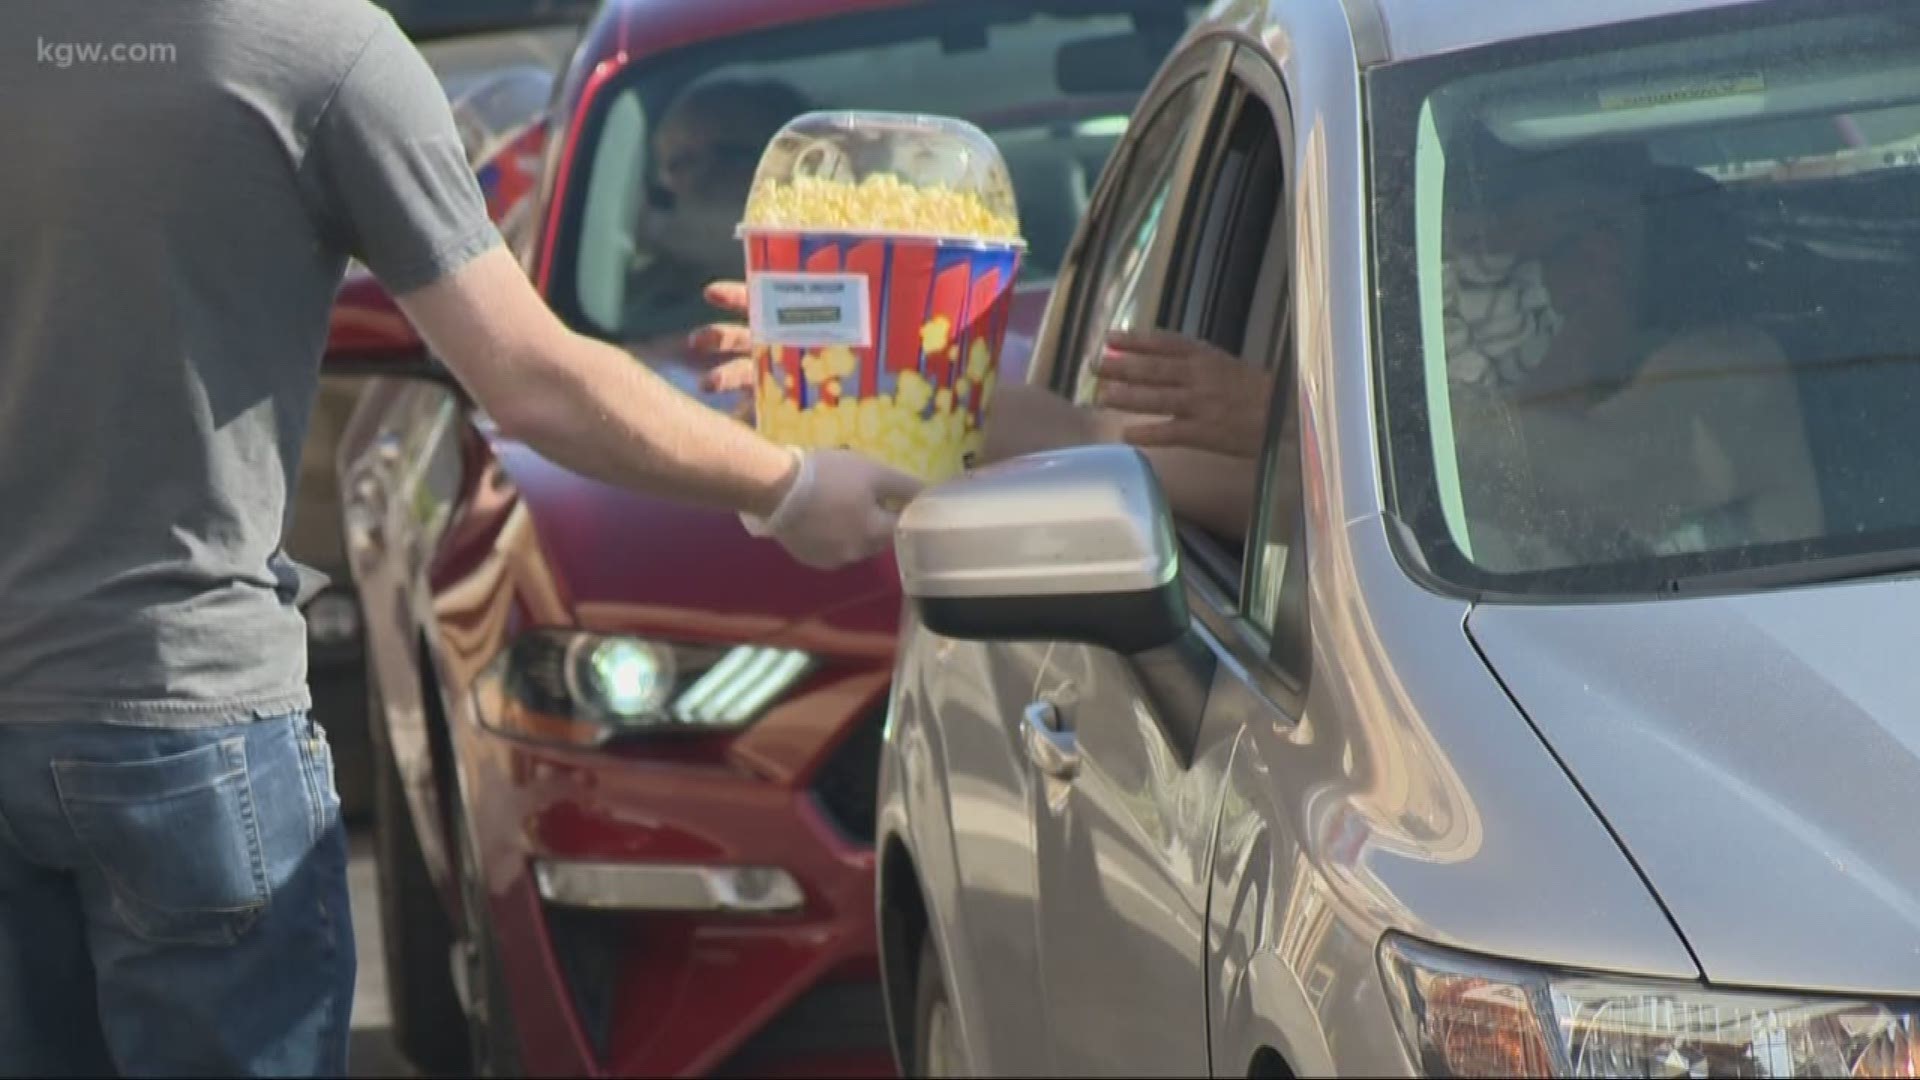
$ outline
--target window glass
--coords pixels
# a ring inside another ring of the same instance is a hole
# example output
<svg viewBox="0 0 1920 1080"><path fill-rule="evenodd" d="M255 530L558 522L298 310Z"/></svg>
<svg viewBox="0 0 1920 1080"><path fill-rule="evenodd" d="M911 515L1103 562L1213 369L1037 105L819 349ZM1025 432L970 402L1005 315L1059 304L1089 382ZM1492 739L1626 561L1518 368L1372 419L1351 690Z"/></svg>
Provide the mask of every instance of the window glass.
<svg viewBox="0 0 1920 1080"><path fill-rule="evenodd" d="M1262 98L1249 93L1243 100L1220 162L1221 179L1209 217L1222 240L1212 257L1204 254L1193 272L1185 328L1266 376L1249 384L1248 397L1268 422L1245 430L1242 453L1260 466L1248 469L1243 495L1251 509L1244 543L1227 547L1236 567L1242 566L1244 618L1271 636L1282 611L1283 591L1303 587L1295 557L1303 535L1296 399L1290 391L1294 380L1292 328L1293 236L1288 197L1286 149L1272 107Z"/></svg>
<svg viewBox="0 0 1920 1080"><path fill-rule="evenodd" d="M554 290L557 307L589 332L637 347L673 341L715 316L700 295L705 282L743 274L743 247L734 236L761 152L775 131L799 113L819 109L865 109L960 116L980 126L998 143L1012 174L1029 252L1023 270L1029 281L1050 279L1085 209L1092 181L1126 129L1127 117L1157 65L1144 62L1105 69L1092 81L1077 60L1090 47L1136 45L1135 54L1166 38L1164 19L1141 17L1138 0L1099 0L1042 9L1009 0L922 6L812 22L733 38L644 62L612 91L587 132L586 185L569 246L564 242ZM1175 31L1201 9L1192 2L1155 11L1172 13Z"/></svg>
<svg viewBox="0 0 1920 1080"><path fill-rule="evenodd" d="M1084 307L1077 322L1081 332L1071 355L1073 398L1077 404L1090 405L1097 383L1094 363L1108 330L1136 328L1141 325L1138 308L1145 272L1165 218L1178 166L1204 105L1203 79L1196 78L1175 91L1148 122L1130 153L1123 184L1113 198L1111 219L1094 269Z"/></svg>
<svg viewBox="0 0 1920 1080"><path fill-rule="evenodd" d="M1193 485L1206 485L1209 501L1221 503L1187 536L1196 569L1213 574L1229 595L1239 597L1249 531L1259 524L1258 476L1273 389L1272 367L1282 352L1272 333L1250 335L1256 305L1265 310L1287 308L1289 246L1285 241L1284 174L1278 130L1269 105L1249 90L1235 89L1230 95L1219 145L1209 148L1194 186L1197 210L1180 236L1169 281L1177 299L1168 313L1171 325L1193 344L1178 362L1219 366L1207 384L1231 387L1229 413L1218 420L1223 445L1203 464L1195 465Z"/></svg>
<svg viewBox="0 0 1920 1080"><path fill-rule="evenodd" d="M1920 501L1910 480L1920 468L1920 216L1920 17L1909 3L1825 1L1750 5L1400 65L1370 76L1382 377L1392 508L1410 530L1418 562L1439 580L1477 593L1565 596L1668 594L1744 574L1920 545Z"/></svg>

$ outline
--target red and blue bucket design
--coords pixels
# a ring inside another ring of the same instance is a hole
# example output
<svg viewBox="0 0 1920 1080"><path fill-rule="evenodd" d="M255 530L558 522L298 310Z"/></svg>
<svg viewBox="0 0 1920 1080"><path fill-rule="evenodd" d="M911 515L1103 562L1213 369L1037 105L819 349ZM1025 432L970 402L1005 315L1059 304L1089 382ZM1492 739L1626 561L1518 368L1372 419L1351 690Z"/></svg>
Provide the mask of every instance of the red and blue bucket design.
<svg viewBox="0 0 1920 1080"><path fill-rule="evenodd" d="M857 275L867 281L867 346L828 350L769 345L758 348L760 423L768 436L798 444L850 446L884 459L899 457L900 443L911 444L910 460L888 460L933 482L959 472L979 446L1005 340L1023 245L1012 242L747 229L743 230L749 276L762 272ZM900 432L915 416L938 432ZM876 423L888 426L891 441L870 430ZM879 420L865 421L860 412L878 413ZM786 415L785 426L769 412Z"/></svg>

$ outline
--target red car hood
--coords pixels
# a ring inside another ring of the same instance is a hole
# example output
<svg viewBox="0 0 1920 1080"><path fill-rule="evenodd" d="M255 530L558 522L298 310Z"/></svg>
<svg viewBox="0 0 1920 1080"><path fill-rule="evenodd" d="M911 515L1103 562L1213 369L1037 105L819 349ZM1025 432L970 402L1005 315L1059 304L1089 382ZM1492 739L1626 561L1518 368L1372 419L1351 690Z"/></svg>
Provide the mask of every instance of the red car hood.
<svg viewBox="0 0 1920 1080"><path fill-rule="evenodd" d="M579 476L552 463L527 446L492 435L494 452L531 512L534 527L560 592L581 624L599 629L662 634L693 641L760 641L843 655L890 655L899 617L898 573L891 554L834 572L811 571L791 559L777 543L752 539L733 514L635 494ZM1002 363L1007 379L1025 378L1046 289L1029 287L1018 294ZM675 385L721 409L730 409L739 398L702 394L697 383L709 365L672 347L643 349L655 369Z"/></svg>

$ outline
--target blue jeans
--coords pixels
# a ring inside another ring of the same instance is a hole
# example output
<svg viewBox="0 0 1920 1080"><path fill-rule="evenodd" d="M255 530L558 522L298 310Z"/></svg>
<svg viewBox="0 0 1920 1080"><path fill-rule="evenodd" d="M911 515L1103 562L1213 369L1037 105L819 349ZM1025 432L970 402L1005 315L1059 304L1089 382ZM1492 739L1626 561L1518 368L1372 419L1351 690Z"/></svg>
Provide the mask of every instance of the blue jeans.
<svg viewBox="0 0 1920 1080"><path fill-rule="evenodd" d="M344 1076L355 963L346 873L347 849L325 736L317 724L303 715L219 727L184 729L114 723L0 722L0 1073L15 1075Z"/></svg>

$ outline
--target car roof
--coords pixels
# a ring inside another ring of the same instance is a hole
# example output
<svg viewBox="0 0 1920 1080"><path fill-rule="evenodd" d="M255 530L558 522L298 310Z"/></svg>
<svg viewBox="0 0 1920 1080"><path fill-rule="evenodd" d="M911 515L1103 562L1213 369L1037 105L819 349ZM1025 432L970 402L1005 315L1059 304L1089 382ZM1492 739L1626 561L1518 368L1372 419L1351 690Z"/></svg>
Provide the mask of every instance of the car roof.
<svg viewBox="0 0 1920 1080"><path fill-rule="evenodd" d="M738 34L848 14L902 7L917 0L610 0L600 17L619 19L618 47L633 54L657 54L672 49Z"/></svg>
<svg viewBox="0 0 1920 1080"><path fill-rule="evenodd" d="M1342 0L1356 29L1385 38L1361 53L1375 61L1396 61L1446 53L1485 44L1754 2L1750 0ZM1275 9L1289 0L1272 0Z"/></svg>
<svg viewBox="0 0 1920 1080"><path fill-rule="evenodd" d="M1397 61L1447 53L1486 44L1675 14L1753 3L1759 0L1341 0L1360 40L1363 63ZM608 50L650 55L718 38L835 16L938 2L964 4L967 0L627 0L607 0L598 22L618 21L618 34L606 39ZM1216 18L1239 24L1245 17L1246 3L1226 0L1215 8ZM1278 8L1296 0L1267 0L1279 19Z"/></svg>

